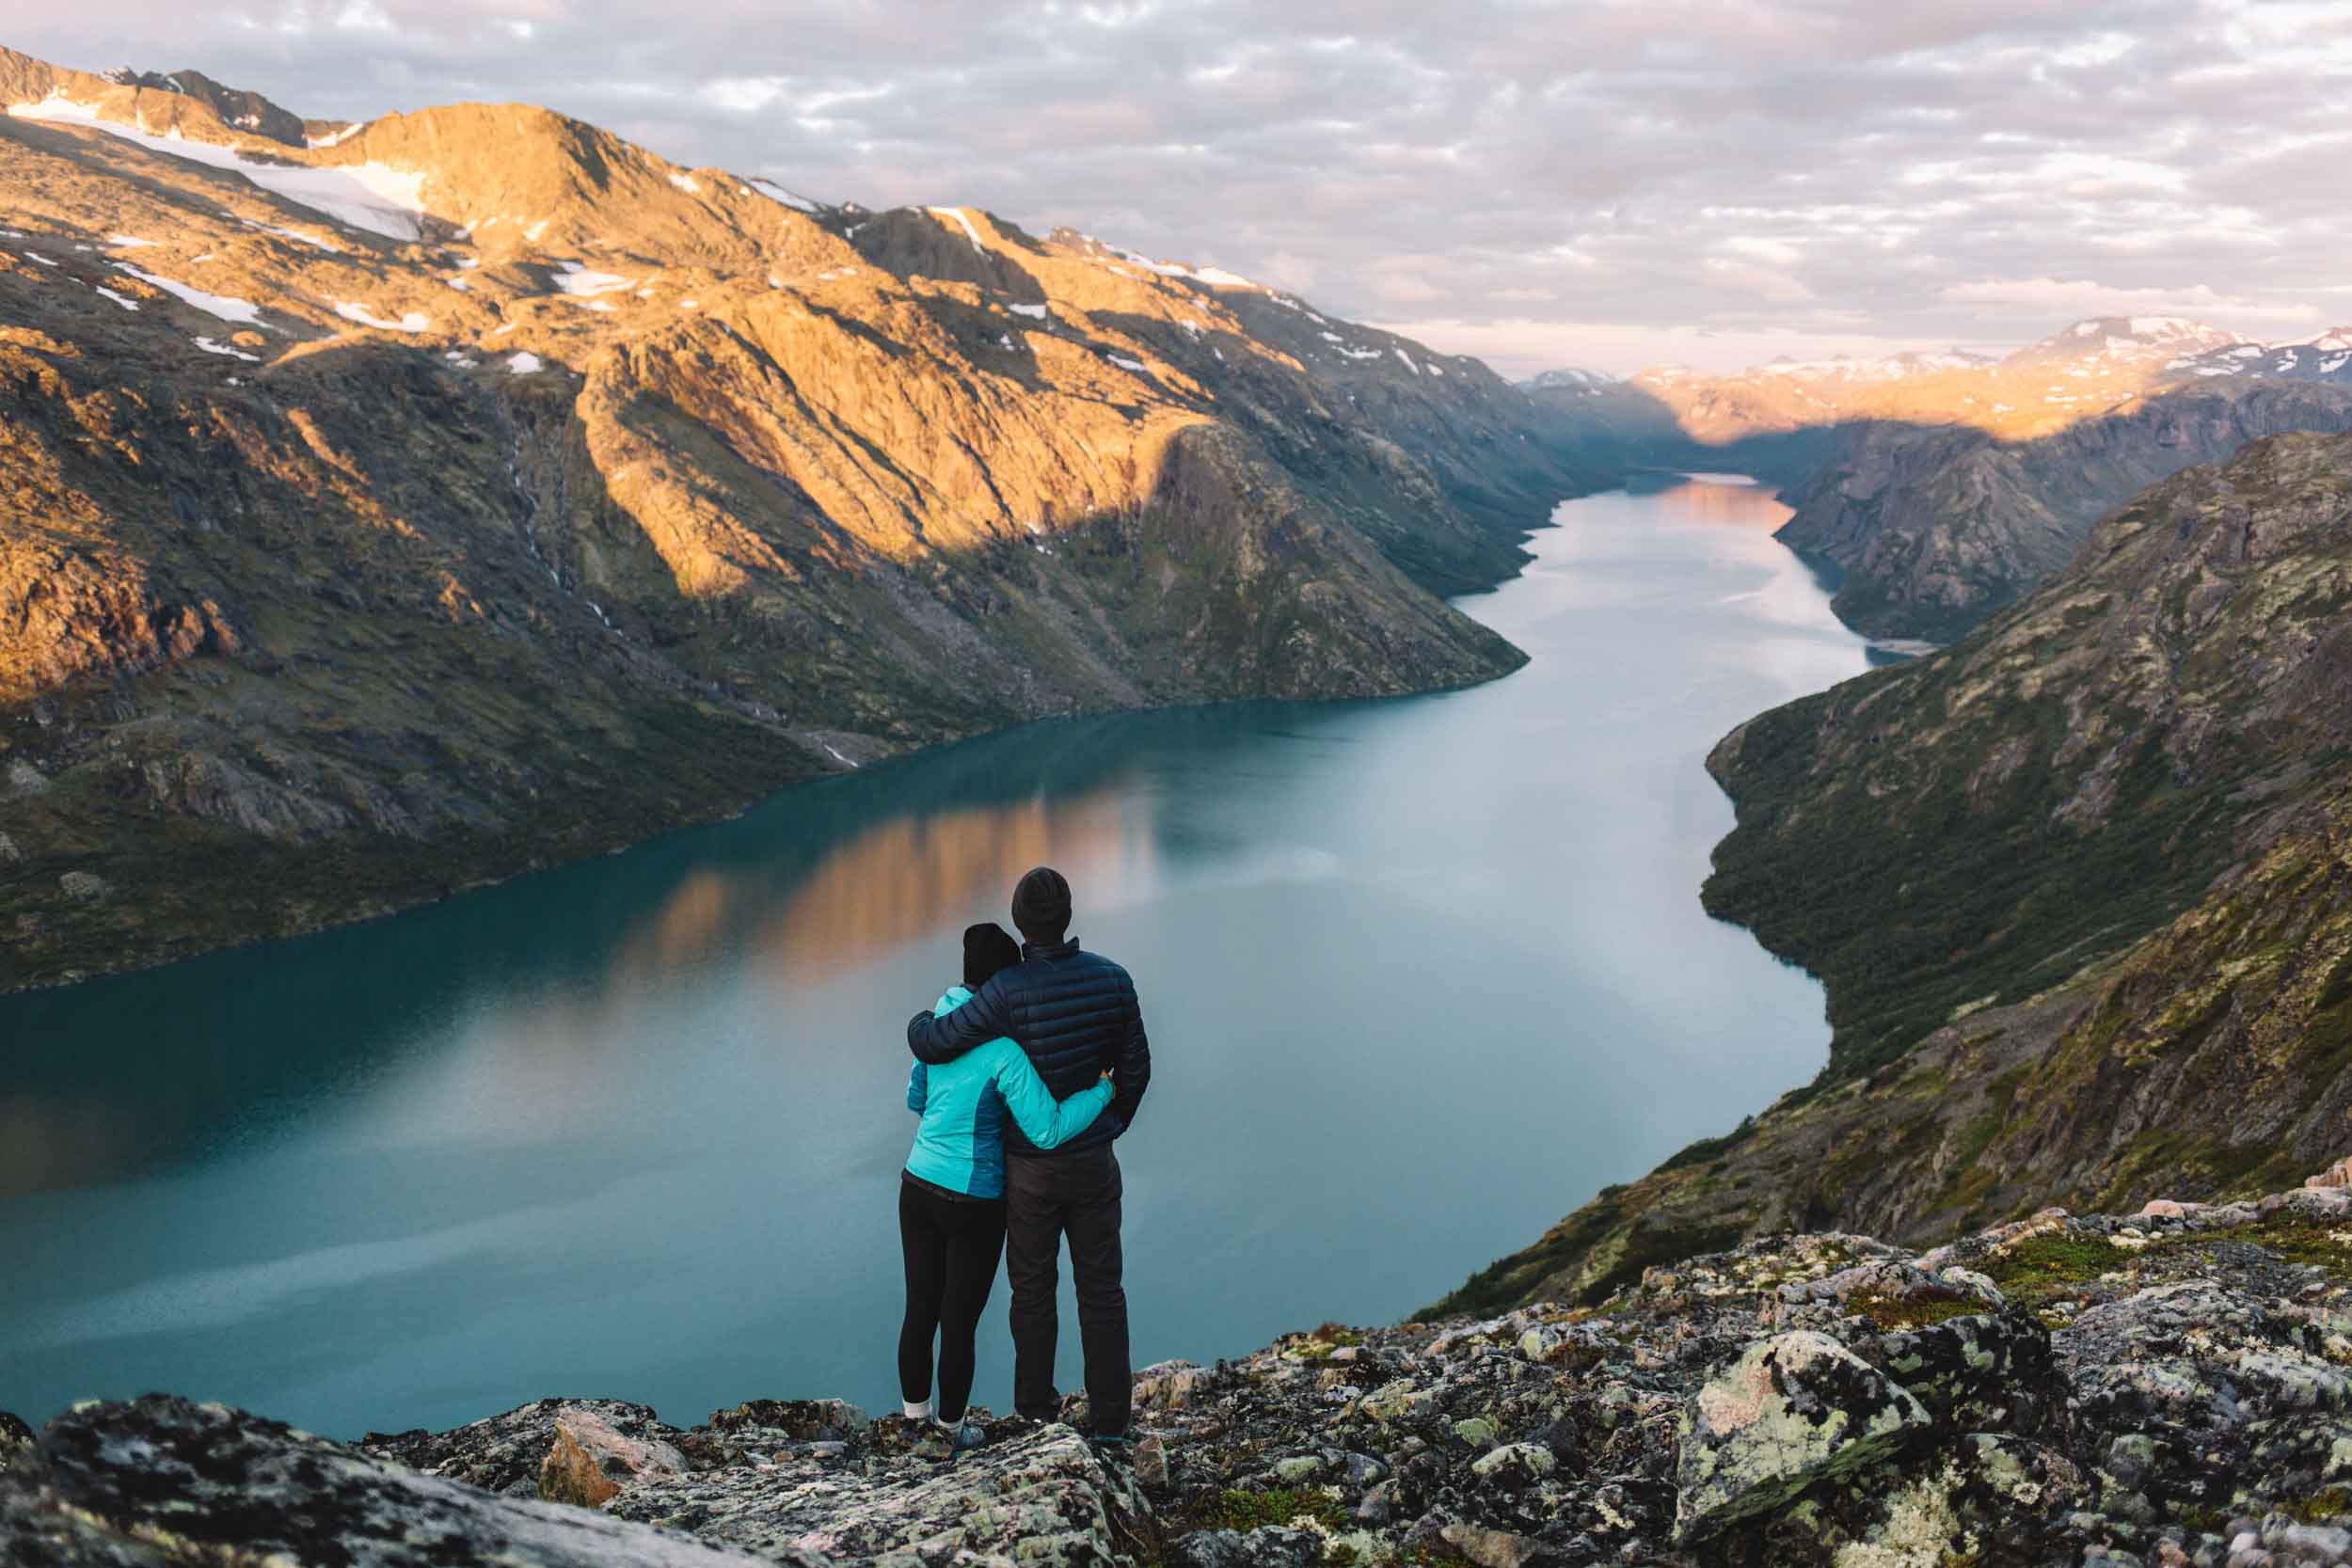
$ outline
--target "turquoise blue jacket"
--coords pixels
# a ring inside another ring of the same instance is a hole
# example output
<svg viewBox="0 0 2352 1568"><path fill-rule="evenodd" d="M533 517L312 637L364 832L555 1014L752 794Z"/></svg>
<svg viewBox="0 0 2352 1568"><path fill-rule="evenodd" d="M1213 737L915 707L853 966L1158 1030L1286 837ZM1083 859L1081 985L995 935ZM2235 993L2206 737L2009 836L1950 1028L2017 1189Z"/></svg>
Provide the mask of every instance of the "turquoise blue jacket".
<svg viewBox="0 0 2352 1568"><path fill-rule="evenodd" d="M1057 1103L1022 1049L1012 1039L997 1037L946 1064L914 1064L907 1092L908 1107L922 1117L905 1169L922 1180L949 1190L982 1198L1001 1197L1005 1189L1005 1119L1009 1111L1023 1134L1039 1149L1049 1149L1085 1131L1111 1101L1114 1087L1106 1079ZM961 986L951 988L935 1006L934 1016L942 1016L962 1006L973 993Z"/></svg>

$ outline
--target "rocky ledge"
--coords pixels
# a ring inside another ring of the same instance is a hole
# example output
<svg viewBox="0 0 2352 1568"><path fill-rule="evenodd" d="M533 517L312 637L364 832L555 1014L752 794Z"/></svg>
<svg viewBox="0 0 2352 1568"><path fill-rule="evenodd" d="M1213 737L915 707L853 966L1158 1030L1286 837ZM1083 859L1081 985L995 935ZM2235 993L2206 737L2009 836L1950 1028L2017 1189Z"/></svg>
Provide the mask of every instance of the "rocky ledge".
<svg viewBox="0 0 2352 1568"><path fill-rule="evenodd" d="M1170 1568L1303 1568L1329 1564L1522 1568L1591 1563L1834 1564L1836 1568L1952 1568L1952 1564L2285 1565L2352 1563L2352 1189L2323 1186L2226 1207L2156 1202L2131 1218L2046 1212L1922 1254L1840 1233L1770 1238L1650 1274L1597 1308L1529 1307L1496 1320L1295 1335L1235 1363L1152 1367L1137 1376L1139 1440L1130 1457L1104 1460L1066 1425L983 1419L989 1441L960 1457L924 1432L838 1402L754 1401L681 1431L641 1405L547 1400L458 1430L330 1442L242 1412L162 1396L74 1408L38 1435L0 1416L0 1558L13 1564L663 1565L886 1563L895 1568L1131 1564Z"/></svg>

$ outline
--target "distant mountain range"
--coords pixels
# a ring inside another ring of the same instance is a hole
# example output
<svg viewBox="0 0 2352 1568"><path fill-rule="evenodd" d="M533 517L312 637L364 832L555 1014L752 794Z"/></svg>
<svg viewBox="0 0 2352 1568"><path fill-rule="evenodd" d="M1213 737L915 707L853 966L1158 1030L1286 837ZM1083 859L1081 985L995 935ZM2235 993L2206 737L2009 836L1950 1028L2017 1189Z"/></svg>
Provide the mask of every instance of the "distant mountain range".
<svg viewBox="0 0 2352 1568"><path fill-rule="evenodd" d="M0 990L364 915L733 809L786 781L1034 717L1159 703L1405 692L1491 678L1523 657L1439 597L1506 576L1555 499L1613 477L1557 416L1473 361L1326 314L1294 293L952 205L877 212L716 167L683 167L592 126L532 106L461 104L354 123L307 119L196 72L86 74L0 50Z"/></svg>
<svg viewBox="0 0 2352 1568"><path fill-rule="evenodd" d="M1960 350L1871 359L1783 360L1729 375L1666 368L1613 382L1586 372L1549 372L1521 385L1576 429L1599 432L1631 462L1747 470L1774 483L1797 512L1779 537L1839 575L1838 615L1875 637L1942 641L1957 637L2067 563L2097 518L2141 488L2192 464L2225 459L2250 439L2291 431L2352 430L2352 329L2336 329L2296 343L2257 344L2208 325L2169 316L2089 318L1998 358Z"/></svg>

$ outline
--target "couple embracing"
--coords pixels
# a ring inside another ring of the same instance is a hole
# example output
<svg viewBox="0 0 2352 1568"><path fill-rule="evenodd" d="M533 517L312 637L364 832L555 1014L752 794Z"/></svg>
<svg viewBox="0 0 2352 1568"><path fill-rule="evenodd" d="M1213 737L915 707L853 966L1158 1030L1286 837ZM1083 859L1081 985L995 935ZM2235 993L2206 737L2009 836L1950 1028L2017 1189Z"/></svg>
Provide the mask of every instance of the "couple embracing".
<svg viewBox="0 0 2352 1568"><path fill-rule="evenodd" d="M1129 1346L1120 1238L1121 1180L1112 1143L1131 1126L1150 1082L1151 1057L1135 989L1126 970L1070 939L1072 891L1060 873L1040 866L1018 882L1011 911L1022 943L991 923L964 931L963 982L909 1022L909 1107L922 1118L899 1186L907 1302L898 1353L905 1416L939 1423L959 1449L977 1444L981 1434L964 1422L974 1373L976 1331L1002 1255L1010 1285L1016 1413L1044 1422L1060 1418L1055 1382L1059 1247L1069 1241L1084 1354L1089 1435L1101 1446L1124 1444L1130 1410ZM938 1399L931 1401L933 1338L937 1339Z"/></svg>

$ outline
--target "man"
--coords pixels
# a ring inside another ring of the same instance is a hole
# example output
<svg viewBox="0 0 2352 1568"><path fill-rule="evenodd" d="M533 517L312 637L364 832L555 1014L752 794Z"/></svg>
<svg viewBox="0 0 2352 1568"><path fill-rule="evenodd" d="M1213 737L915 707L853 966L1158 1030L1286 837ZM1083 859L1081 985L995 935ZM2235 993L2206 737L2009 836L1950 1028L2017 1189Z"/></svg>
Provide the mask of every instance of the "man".
<svg viewBox="0 0 2352 1568"><path fill-rule="evenodd" d="M1049 1151L1038 1149L1015 1128L1007 1128L1007 1266L1015 1352L1015 1406L1019 1413L1042 1421L1057 1419L1059 1401L1054 1384L1061 1238L1068 1237L1076 1294L1092 1435L1100 1444L1123 1444L1130 1414L1131 1378L1120 1234L1122 1180L1111 1142L1131 1126L1149 1085L1152 1062L1136 991L1127 971L1067 937L1073 900L1067 879L1048 866L1027 872L1015 891L1010 913L1023 938L1024 962L996 973L961 1006L944 1014L917 1013L907 1027L910 1050L923 1063L943 1064L993 1037L1008 1037L1020 1045L1057 1101L1086 1089L1107 1069L1116 1072L1114 1100L1090 1129Z"/></svg>

